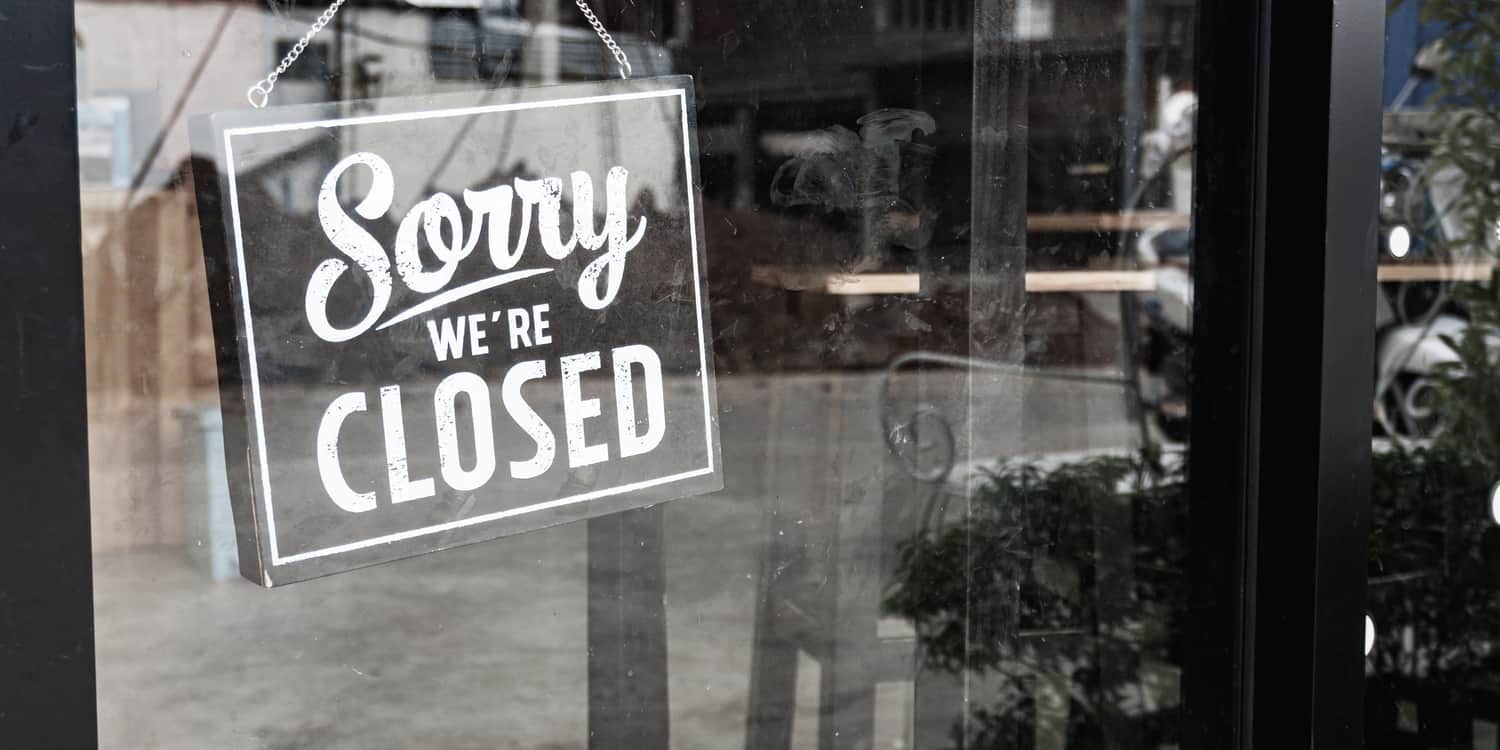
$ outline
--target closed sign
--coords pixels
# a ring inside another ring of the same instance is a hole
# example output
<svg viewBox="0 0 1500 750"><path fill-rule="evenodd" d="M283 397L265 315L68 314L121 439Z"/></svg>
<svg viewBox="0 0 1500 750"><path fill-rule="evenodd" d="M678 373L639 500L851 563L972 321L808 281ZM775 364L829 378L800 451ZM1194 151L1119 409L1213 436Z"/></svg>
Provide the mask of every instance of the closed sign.
<svg viewBox="0 0 1500 750"><path fill-rule="evenodd" d="M213 114L193 121L195 169L218 352L226 448L243 573L268 586L718 489L721 485L690 77L491 91L469 96L388 100Z"/></svg>

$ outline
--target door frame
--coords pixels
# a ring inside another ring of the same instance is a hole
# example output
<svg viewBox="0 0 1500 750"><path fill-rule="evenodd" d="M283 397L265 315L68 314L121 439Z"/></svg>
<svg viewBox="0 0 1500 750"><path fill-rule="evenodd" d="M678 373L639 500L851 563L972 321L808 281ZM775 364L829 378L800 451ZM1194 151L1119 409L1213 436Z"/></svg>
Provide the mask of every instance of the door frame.
<svg viewBox="0 0 1500 750"><path fill-rule="evenodd" d="M1360 747L1363 733L1363 643L1370 497L1377 228L1385 3L1284 2L1273 15L1273 1L1205 3L1200 18L1200 100L1195 208L1199 244L1195 257L1193 420L1189 455L1191 584L1184 728L1187 747Z"/></svg>
<svg viewBox="0 0 1500 750"><path fill-rule="evenodd" d="M0 473L6 484L0 492L0 747L93 747L97 740L82 270L73 8L71 2L5 2L0 31L0 90L8 92L0 106L4 137L0 147L0 311Z"/></svg>

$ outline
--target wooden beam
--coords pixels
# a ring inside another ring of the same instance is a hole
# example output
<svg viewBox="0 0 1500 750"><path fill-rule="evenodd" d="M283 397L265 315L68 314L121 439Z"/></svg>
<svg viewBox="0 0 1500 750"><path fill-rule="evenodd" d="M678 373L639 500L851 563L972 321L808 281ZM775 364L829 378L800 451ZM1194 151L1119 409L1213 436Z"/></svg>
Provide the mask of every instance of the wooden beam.
<svg viewBox="0 0 1500 750"><path fill-rule="evenodd" d="M1034 213L1027 216L1027 230L1034 232L1071 232L1082 233L1097 232L1142 231L1150 229L1188 229L1192 223L1190 214L1167 211L1138 211L1126 213L1107 212L1103 213Z"/></svg>
<svg viewBox="0 0 1500 750"><path fill-rule="evenodd" d="M844 272L832 269L813 267L758 265L751 268L751 282L792 291L837 295L912 295L921 292L923 275L916 272ZM1063 270L1059 271L1028 271L1025 275L1025 290L1030 293L1152 291L1156 289L1156 272L1152 270ZM948 277L929 274L925 280L931 283Z"/></svg>
<svg viewBox="0 0 1500 750"><path fill-rule="evenodd" d="M1496 268L1495 263L1458 263L1447 264L1379 265L1377 271L1377 278L1381 282L1426 281L1453 281L1486 282L1490 280Z"/></svg>

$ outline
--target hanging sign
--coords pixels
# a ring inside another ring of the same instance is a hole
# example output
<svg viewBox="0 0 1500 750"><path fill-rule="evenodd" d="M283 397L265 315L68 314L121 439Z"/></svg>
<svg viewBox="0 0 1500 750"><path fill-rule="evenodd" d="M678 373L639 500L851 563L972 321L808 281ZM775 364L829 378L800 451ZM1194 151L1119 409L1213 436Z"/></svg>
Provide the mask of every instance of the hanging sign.
<svg viewBox="0 0 1500 750"><path fill-rule="evenodd" d="M277 108L207 115L193 121L195 176L215 324L231 494L243 574L269 586L719 489L721 479L698 189L692 80L677 77L486 92L482 94Z"/></svg>

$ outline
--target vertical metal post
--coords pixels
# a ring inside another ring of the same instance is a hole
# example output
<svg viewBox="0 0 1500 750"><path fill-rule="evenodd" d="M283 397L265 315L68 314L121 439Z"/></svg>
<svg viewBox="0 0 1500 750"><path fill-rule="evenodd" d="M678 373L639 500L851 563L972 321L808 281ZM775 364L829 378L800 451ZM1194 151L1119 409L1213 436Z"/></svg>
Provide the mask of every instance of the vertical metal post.
<svg viewBox="0 0 1500 750"><path fill-rule="evenodd" d="M748 104L736 107L734 131L738 137L735 144L734 159L734 174L733 207L737 210L747 211L754 209L756 202L756 163L757 149L755 140L758 136L756 125L756 109Z"/></svg>
<svg viewBox="0 0 1500 750"><path fill-rule="evenodd" d="M345 23L348 19L348 10L335 16L333 22L331 46L331 50L327 58L329 66L329 79L327 83L331 98L335 101L342 101L346 99L346 72L348 68L346 57L346 44L347 40Z"/></svg>
<svg viewBox="0 0 1500 750"><path fill-rule="evenodd" d="M1139 185L1139 161L1140 139L1144 124L1144 83L1143 36L1145 8L1145 0L1125 0L1125 28L1123 73L1124 85L1123 170L1122 199L1129 200ZM1126 205L1127 210L1135 207Z"/></svg>
<svg viewBox="0 0 1500 750"><path fill-rule="evenodd" d="M663 509L660 505L587 520L588 564L587 640L588 644L588 721L590 750L633 750L637 748L665 748L669 746L668 670L665 607L665 570L663 560Z"/></svg>
<svg viewBox="0 0 1500 750"><path fill-rule="evenodd" d="M526 63L523 67L523 75L539 83L546 84L557 83L560 78L560 53L559 2L534 2L525 4L525 15L532 24L533 33L524 50Z"/></svg>
<svg viewBox="0 0 1500 750"><path fill-rule="evenodd" d="M1133 509L1128 503L1102 503L1094 508L1094 553L1097 581L1095 642L1101 688L1100 719L1106 748L1132 748L1140 743L1139 727L1120 707L1129 703L1140 679L1140 659L1135 647L1125 640L1139 603L1135 596L1135 541L1131 525ZM1125 0L1124 77L1124 117L1122 139L1122 212L1129 213L1136 209L1139 180L1140 143L1144 118L1144 74L1143 51L1144 0ZM1132 386L1124 389L1125 413L1136 422L1142 446L1151 441L1140 396L1138 357L1140 353L1138 325L1140 319L1139 304L1134 292L1119 293L1121 339L1120 364ZM1116 255L1121 260L1134 257L1127 245L1135 233L1121 230Z"/></svg>
<svg viewBox="0 0 1500 750"><path fill-rule="evenodd" d="M1123 69L1124 87L1122 94L1123 103L1122 162L1120 203L1122 212L1128 213L1137 210L1137 192L1140 185L1140 146L1144 117L1144 74L1143 51L1144 0L1125 0L1125 24ZM1140 349L1137 323L1141 319L1139 302L1134 292L1120 292L1119 297L1121 328L1121 363L1132 386L1125 390L1126 413L1136 422L1142 444L1147 443L1150 438L1140 394L1139 373L1137 358ZM1133 248L1128 245L1136 233L1123 230L1118 235L1120 244L1116 249L1116 258L1121 261L1134 261Z"/></svg>

